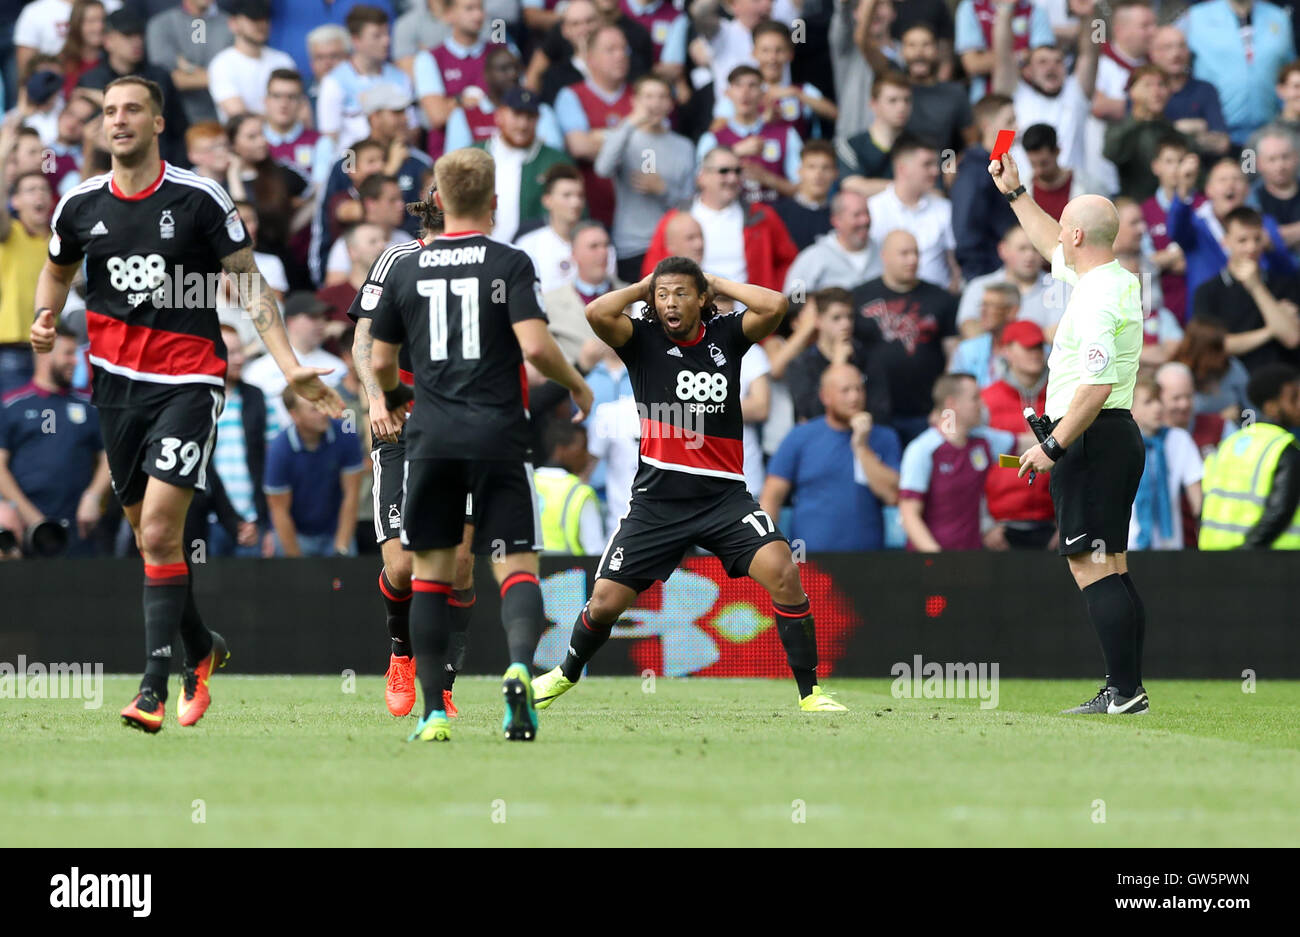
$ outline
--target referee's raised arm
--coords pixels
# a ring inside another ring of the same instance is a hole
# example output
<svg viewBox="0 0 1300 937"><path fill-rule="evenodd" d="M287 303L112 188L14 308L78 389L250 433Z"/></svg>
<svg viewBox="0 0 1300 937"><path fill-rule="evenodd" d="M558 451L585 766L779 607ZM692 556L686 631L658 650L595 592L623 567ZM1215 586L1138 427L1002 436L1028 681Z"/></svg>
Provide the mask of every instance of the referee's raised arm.
<svg viewBox="0 0 1300 937"><path fill-rule="evenodd" d="M1000 192L1007 198L1021 226L1029 236L1034 247L1050 263L1060 237L1060 226L1027 193L1020 179L1018 168L1012 156L1007 152L999 161L990 161L988 170Z"/></svg>

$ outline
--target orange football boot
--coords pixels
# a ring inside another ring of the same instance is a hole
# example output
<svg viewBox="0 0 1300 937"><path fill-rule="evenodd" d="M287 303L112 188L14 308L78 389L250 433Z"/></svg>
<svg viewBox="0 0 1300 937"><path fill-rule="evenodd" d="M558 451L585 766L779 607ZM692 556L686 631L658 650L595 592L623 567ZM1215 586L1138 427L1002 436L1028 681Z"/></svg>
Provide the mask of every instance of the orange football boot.
<svg viewBox="0 0 1300 937"><path fill-rule="evenodd" d="M141 688L134 699L120 713L124 725L152 734L159 732L163 724L165 713L165 706L151 689Z"/></svg>
<svg viewBox="0 0 1300 937"><path fill-rule="evenodd" d="M211 702L208 685L214 670L225 665L230 656L226 643L218 633L212 632L213 644L211 652L192 670L185 671L183 675L183 691L178 703L178 721L181 726L190 726L196 724L205 713Z"/></svg>
<svg viewBox="0 0 1300 937"><path fill-rule="evenodd" d="M390 654L390 664L386 676L385 702L392 716L403 717L410 713L416 700L415 678L416 674L416 662L413 656L405 657Z"/></svg>

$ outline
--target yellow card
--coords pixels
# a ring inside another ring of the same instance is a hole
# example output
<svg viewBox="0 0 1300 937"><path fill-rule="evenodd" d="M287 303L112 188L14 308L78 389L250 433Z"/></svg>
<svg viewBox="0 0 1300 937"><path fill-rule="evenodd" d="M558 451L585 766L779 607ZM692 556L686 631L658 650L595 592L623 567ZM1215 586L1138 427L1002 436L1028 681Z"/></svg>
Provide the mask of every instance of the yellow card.
<svg viewBox="0 0 1300 937"><path fill-rule="evenodd" d="M1001 454L999 456L998 468L1019 468L1020 464L1020 457L1015 455Z"/></svg>

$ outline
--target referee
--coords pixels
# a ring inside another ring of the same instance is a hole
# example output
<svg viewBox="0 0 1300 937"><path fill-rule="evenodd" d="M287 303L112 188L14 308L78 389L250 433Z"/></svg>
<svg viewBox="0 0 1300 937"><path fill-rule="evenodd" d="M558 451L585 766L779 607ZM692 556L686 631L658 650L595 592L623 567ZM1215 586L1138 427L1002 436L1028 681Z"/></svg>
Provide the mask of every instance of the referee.
<svg viewBox="0 0 1300 937"><path fill-rule="evenodd" d="M1091 700L1064 712L1072 714L1139 714L1150 709L1140 672L1146 620L1143 605L1127 570L1126 554L1130 515L1146 459L1142 436L1130 413L1143 339L1140 281L1117 262L1113 250L1119 219L1115 206L1102 196L1083 195L1068 202L1058 225L1025 192L1014 160L1008 155L990 163L989 172L1036 248L1051 264L1053 277L1074 287L1056 334L1050 358L1045 410L1052 433L1021 456L1020 473L1051 471L1050 489L1055 509L1060 548L1082 593L1104 653L1107 682Z"/></svg>

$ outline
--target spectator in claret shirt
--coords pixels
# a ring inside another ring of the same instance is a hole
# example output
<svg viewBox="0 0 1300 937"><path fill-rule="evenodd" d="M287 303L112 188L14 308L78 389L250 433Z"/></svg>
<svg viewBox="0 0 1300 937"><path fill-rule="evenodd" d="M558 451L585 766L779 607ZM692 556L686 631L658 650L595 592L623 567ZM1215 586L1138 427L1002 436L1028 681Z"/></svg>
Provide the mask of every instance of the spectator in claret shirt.
<svg viewBox="0 0 1300 937"><path fill-rule="evenodd" d="M967 374L946 374L935 381L933 425L908 444L903 454L899 484L900 515L910 551L981 550L981 509L986 476L1001 453L1011 453L1017 442L1014 434L981 426L981 400L974 376Z"/></svg>
<svg viewBox="0 0 1300 937"><path fill-rule="evenodd" d="M882 507L897 504L901 450L897 435L891 427L876 425L865 409L865 391L861 372L850 364L831 365L820 377L820 394L826 414L791 430L772 459L760 499L760 506L775 519L788 499L793 504L788 534L812 551L844 551L879 550L884 544Z"/></svg>
<svg viewBox="0 0 1300 937"><path fill-rule="evenodd" d="M1022 146L1028 157L1033 179L1027 184L1027 192L1052 219L1059 222L1060 217L1069 201L1078 196L1088 192L1080 174L1061 166L1059 161L1060 153L1055 129L1051 125L1039 123L1029 126L1022 135Z"/></svg>
<svg viewBox="0 0 1300 937"><path fill-rule="evenodd" d="M269 446L264 485L280 554L288 557L354 555L360 484L366 461L355 431L297 399L291 388L285 388L281 399L293 422Z"/></svg>
<svg viewBox="0 0 1300 937"><path fill-rule="evenodd" d="M835 150L830 142L822 140L811 140L805 143L801 152L796 190L792 196L778 199L771 206L784 223L796 247L803 250L831 229L831 211L829 194L836 180L836 165Z"/></svg>
<svg viewBox="0 0 1300 937"><path fill-rule="evenodd" d="M1172 240L1167 222L1169 208L1181 189L1191 189L1199 172L1199 158L1189 151L1183 137L1169 137L1160 141L1150 168L1158 183L1153 195L1141 203L1141 210L1154 250L1148 258L1161 272L1159 284L1167 306L1181 322L1185 322L1188 304L1185 255L1178 243ZM1193 208L1198 208L1205 198L1199 194L1194 197Z"/></svg>
<svg viewBox="0 0 1300 937"><path fill-rule="evenodd" d="M697 158L701 159L719 145L727 146L742 159L745 185L744 196L747 200L771 202L780 197L793 195L797 186L799 156L803 143L794 127L787 123L767 121L763 115L762 74L753 66L741 65L733 69L728 79L726 95L732 105L731 114L722 127L701 136L697 144Z"/></svg>
<svg viewBox="0 0 1300 937"><path fill-rule="evenodd" d="M265 102L265 122L263 131L268 141L272 158L292 164L319 186L325 182L334 146L316 130L304 125L302 115L306 96L302 78L295 70L278 69L270 75Z"/></svg>

